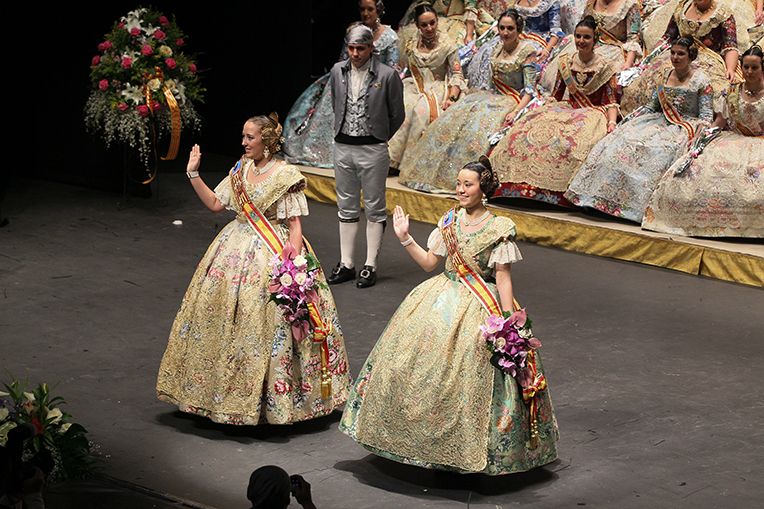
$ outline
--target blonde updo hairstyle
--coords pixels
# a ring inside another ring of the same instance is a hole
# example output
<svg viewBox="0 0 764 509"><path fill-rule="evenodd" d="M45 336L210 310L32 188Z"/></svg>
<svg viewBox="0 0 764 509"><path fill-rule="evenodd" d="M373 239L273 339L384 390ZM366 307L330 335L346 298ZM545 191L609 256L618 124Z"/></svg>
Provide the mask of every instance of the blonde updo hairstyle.
<svg viewBox="0 0 764 509"><path fill-rule="evenodd" d="M282 134L282 127L278 120L278 114L273 112L268 115L258 115L247 119L247 122L252 122L260 127L262 142L271 154L279 152L284 141Z"/></svg>

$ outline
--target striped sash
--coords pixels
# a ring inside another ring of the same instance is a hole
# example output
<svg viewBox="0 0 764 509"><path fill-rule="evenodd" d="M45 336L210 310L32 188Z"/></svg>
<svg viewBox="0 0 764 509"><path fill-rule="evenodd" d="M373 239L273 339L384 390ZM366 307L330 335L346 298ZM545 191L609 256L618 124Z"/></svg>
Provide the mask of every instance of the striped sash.
<svg viewBox="0 0 764 509"><path fill-rule="evenodd" d="M578 86L574 79L570 68L568 59L560 58L559 67L560 74L568 90L569 96L569 101L575 108L592 108L596 109L607 116L606 108L594 105L587 95L581 92L578 88Z"/></svg>
<svg viewBox="0 0 764 509"><path fill-rule="evenodd" d="M666 120L685 129L688 135L688 142L694 138L695 132L691 124L685 121L680 113L676 109L673 104L668 98L665 93L665 84L668 78L668 73L657 88L657 95Z"/></svg>
<svg viewBox="0 0 764 509"><path fill-rule="evenodd" d="M235 196L249 225L265 244L273 255L283 258L284 245L274 227L266 217L255 205L246 192L243 178L243 166L240 159L231 171L231 185ZM321 350L320 354L322 370L321 375L321 392L323 400L331 397L331 378L328 367L329 361L328 343L327 338L331 331L331 324L326 324L322 318L315 302L308 302L307 305L310 321L313 328L312 342L321 344ZM312 246L303 238L308 251L313 253Z"/></svg>
<svg viewBox="0 0 764 509"><path fill-rule="evenodd" d="M448 211L444 217L440 230L453 265L461 282L472 294L489 314L498 316L502 316L502 311L498 301L492 292L491 292L482 276L467 263L458 248L458 243L454 229L457 218L456 210L455 208Z"/></svg>

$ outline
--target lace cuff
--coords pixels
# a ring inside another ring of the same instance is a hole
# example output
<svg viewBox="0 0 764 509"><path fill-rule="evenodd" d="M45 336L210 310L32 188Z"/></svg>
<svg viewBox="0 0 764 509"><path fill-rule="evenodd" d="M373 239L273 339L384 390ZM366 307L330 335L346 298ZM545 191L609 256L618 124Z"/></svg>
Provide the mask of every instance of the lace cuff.
<svg viewBox="0 0 764 509"><path fill-rule="evenodd" d="M476 9L467 7L464 14L463 19L465 22L470 21L476 23L478 19L478 13Z"/></svg>
<svg viewBox="0 0 764 509"><path fill-rule="evenodd" d="M636 38L633 40L628 40L624 43L622 48L624 52L629 53L627 52L634 51L636 54L635 63L638 63L638 59L640 59L643 55L642 47Z"/></svg>
<svg viewBox="0 0 764 509"><path fill-rule="evenodd" d="M214 192L217 198L224 207L229 210L233 210L233 193L230 180L230 175L228 175L215 187Z"/></svg>
<svg viewBox="0 0 764 509"><path fill-rule="evenodd" d="M438 256L445 257L447 256L447 249L441 233L439 228L435 228L431 233L428 238L427 245L428 249L434 254Z"/></svg>
<svg viewBox="0 0 764 509"><path fill-rule="evenodd" d="M488 268L494 268L496 264L514 263L523 259L519 249L515 243L509 239L500 243L494 247L488 261Z"/></svg>
<svg viewBox="0 0 764 509"><path fill-rule="evenodd" d="M308 207L306 197L302 191L296 192L288 192L286 193L276 201L276 216L277 220L283 220L292 217L309 215Z"/></svg>

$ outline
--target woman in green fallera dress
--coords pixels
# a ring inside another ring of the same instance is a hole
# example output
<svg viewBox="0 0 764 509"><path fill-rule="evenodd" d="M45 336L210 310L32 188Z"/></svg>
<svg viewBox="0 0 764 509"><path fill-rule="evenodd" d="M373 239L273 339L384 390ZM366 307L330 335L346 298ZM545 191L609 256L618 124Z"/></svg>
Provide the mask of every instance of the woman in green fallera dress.
<svg viewBox="0 0 764 509"><path fill-rule="evenodd" d="M233 211L237 217L222 229L198 264L174 322L159 371L156 390L159 399L177 406L181 411L199 415L220 423L252 426L261 423L286 424L327 415L345 402L350 384L346 351L332 296L321 273L317 277L323 287L318 289L318 310L329 331L325 341L328 351L323 361L321 344L310 337L297 339L276 303L270 300L269 285L273 271L274 255L266 236L262 236L249 221L242 205L255 206L265 217L254 223L270 222L279 241L270 245L290 243L299 254L304 246L300 217L308 215L304 178L297 168L273 157L280 147L281 128L275 115L254 117L245 123L242 132L243 158L213 191L199 176L201 152L197 144L191 151L187 173L199 198L212 212Z"/></svg>
<svg viewBox="0 0 764 509"><path fill-rule="evenodd" d="M458 173L456 188L460 209L449 211L429 237L426 250L418 245L409 234L408 216L397 206L394 215L395 233L411 257L426 271L432 271L445 259L445 271L417 286L406 298L393 316L364 365L350 394L339 428L375 454L400 462L435 469L498 475L524 471L547 464L557 458L558 431L548 390L537 390L535 398L537 413L532 426L529 406L517 381L493 366L480 329L490 315L461 278L454 260L461 260L482 284L482 288L507 312L515 307L509 266L522 258L514 242L515 226L510 219L492 215L481 201L499 186L487 158L469 164ZM544 372L537 356L538 375Z"/></svg>

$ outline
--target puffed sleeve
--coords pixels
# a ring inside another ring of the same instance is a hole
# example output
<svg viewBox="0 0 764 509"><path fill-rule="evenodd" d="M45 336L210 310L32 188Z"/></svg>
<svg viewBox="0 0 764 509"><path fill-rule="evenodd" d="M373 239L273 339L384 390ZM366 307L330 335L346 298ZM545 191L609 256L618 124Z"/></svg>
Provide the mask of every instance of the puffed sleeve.
<svg viewBox="0 0 764 509"><path fill-rule="evenodd" d="M467 89L467 86L464 80L462 69L458 56L458 52L455 47L454 50L447 56L448 74L448 87L456 86L463 91Z"/></svg>
<svg viewBox="0 0 764 509"><path fill-rule="evenodd" d="M555 1L549 9L546 14L548 18L549 26L549 32L551 36L556 36L560 39L564 37L565 34L561 27L560 5L559 1Z"/></svg>
<svg viewBox="0 0 764 509"><path fill-rule="evenodd" d="M725 89L718 97L714 98L713 103L713 108L714 112L720 114L725 120L729 121L731 116L730 113L730 109L728 103L729 91Z"/></svg>
<svg viewBox="0 0 764 509"><path fill-rule="evenodd" d="M737 42L737 35L736 22L734 16L730 15L722 24L723 35L722 40L721 55L725 56L727 52L733 50L737 51L738 47Z"/></svg>
<svg viewBox="0 0 764 509"><path fill-rule="evenodd" d="M708 123L712 123L714 118L713 109L713 90L709 81L705 80L701 83L701 87L698 92L698 100L699 116L700 120Z"/></svg>
<svg viewBox="0 0 764 509"><path fill-rule="evenodd" d="M555 100L562 101L566 90L566 86L563 80L561 73L558 71L556 78L555 83L552 94Z"/></svg>
<svg viewBox="0 0 764 509"><path fill-rule="evenodd" d="M229 210L233 210L233 198L234 200L233 191L231 185L231 179L229 174L215 187L214 192L217 198L224 207Z"/></svg>
<svg viewBox="0 0 764 509"><path fill-rule="evenodd" d="M629 10L626 16L626 24L627 32L626 41L622 49L627 52L634 51L639 56L643 54L640 40L640 36L642 27L642 23L639 8L639 3L635 2Z"/></svg>
<svg viewBox="0 0 764 509"><path fill-rule="evenodd" d="M518 246L511 240L504 240L496 245L493 249L489 258L488 263L488 268L494 268L496 264L501 264L514 263L523 259Z"/></svg>
<svg viewBox="0 0 764 509"><path fill-rule="evenodd" d="M447 249L441 233L440 228L435 228L431 233L428 238L427 245L428 249L434 254L438 256L445 257L447 256Z"/></svg>
<svg viewBox="0 0 764 509"><path fill-rule="evenodd" d="M307 201L304 192L304 181L290 188L290 189L276 201L276 216L278 220L288 219L290 217L305 216L309 215Z"/></svg>

